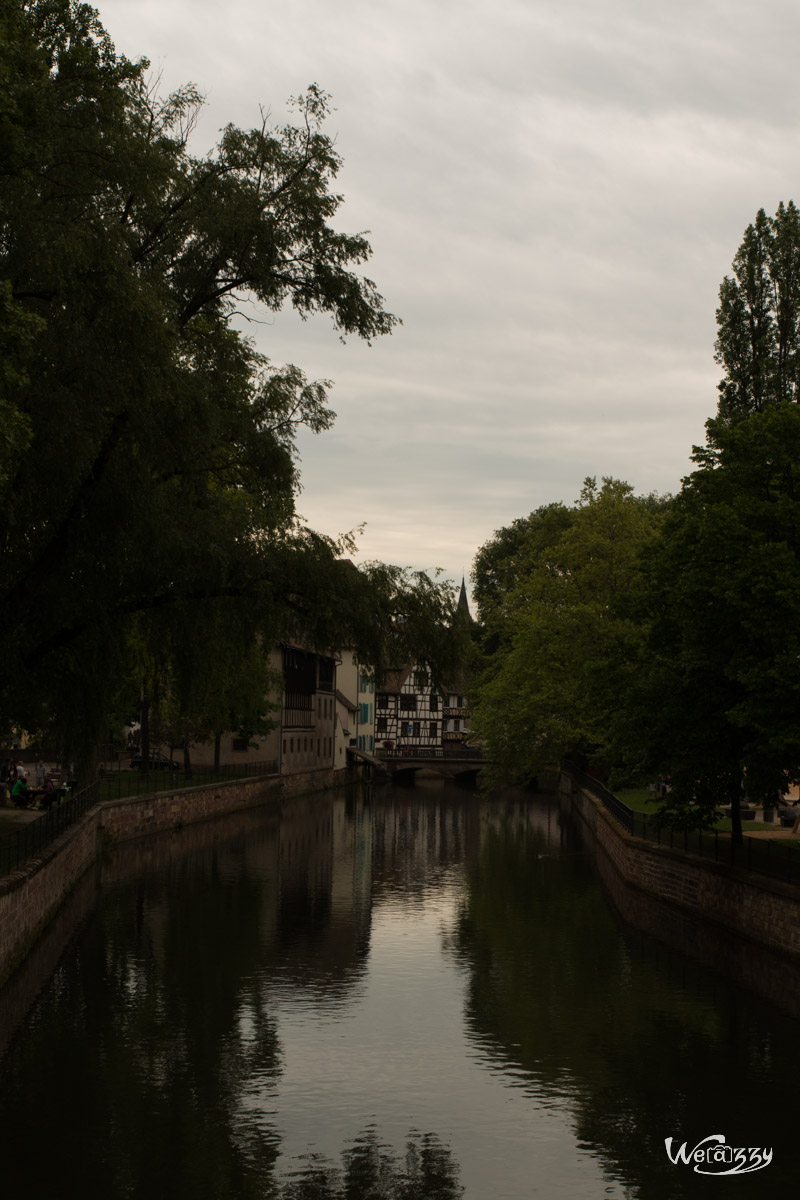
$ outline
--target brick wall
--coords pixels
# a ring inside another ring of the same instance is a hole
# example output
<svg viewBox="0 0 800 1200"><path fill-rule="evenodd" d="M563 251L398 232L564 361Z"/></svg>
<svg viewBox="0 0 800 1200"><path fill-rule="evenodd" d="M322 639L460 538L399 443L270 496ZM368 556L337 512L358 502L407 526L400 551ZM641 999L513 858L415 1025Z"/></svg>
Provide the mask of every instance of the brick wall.
<svg viewBox="0 0 800 1200"><path fill-rule="evenodd" d="M796 961L783 954L779 954L716 923L706 920L700 912L668 902L627 883L603 851L596 854L597 870L604 887L627 930L632 930L646 938L644 952L660 955L663 946L682 955L688 955L700 963L724 974L795 1018L800 1010L800 970Z"/></svg>
<svg viewBox="0 0 800 1200"><path fill-rule="evenodd" d="M701 915L704 919L770 949L800 961L800 887L666 847L655 845L629 835L597 800L563 774L560 790L569 800L596 844L619 875L628 885L686 911Z"/></svg>

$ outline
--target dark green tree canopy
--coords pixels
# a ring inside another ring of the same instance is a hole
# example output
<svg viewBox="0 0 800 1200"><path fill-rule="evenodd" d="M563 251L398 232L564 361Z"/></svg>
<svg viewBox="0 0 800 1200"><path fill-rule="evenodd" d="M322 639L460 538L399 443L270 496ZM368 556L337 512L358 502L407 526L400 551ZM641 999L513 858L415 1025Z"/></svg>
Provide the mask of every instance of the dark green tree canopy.
<svg viewBox="0 0 800 1200"><path fill-rule="evenodd" d="M348 568L337 561L347 547L299 526L293 506L298 483L294 433L300 423L320 432L331 424L326 382L309 382L298 367L271 364L235 326L234 316L248 302L273 311L290 304L303 316L328 314L338 332L368 339L390 332L396 322L360 268L371 252L364 235L339 232L332 223L342 199L333 186L341 161L324 127L329 99L316 85L295 101L296 124L225 129L213 154L194 157L188 143L201 99L191 84L164 98L148 82L146 61L131 62L116 53L94 10L73 0L9 0L0 16L0 419L0 664L0 715L35 728L70 709L84 714L104 702L109 677L123 669L132 618L145 613L157 645L169 643L168 623L209 625L203 604L226 600L233 626L269 642L290 626L322 646L355 644L366 636L364 616L430 600L450 612L444 593L415 588L407 575ZM75 695L85 680L84 709Z"/></svg>
<svg viewBox="0 0 800 1200"><path fill-rule="evenodd" d="M712 823L717 805L730 804L737 810L743 790L757 802L775 803L781 791L800 776L800 597L797 586L800 563L800 408L794 403L775 404L729 426L724 420L710 421L708 445L693 452L698 469L687 478L665 521L661 538L647 549L639 618L649 632L620 709L618 729L625 728L627 736L617 746L619 755L647 776L659 771L672 775L671 816L694 824Z"/></svg>
<svg viewBox="0 0 800 1200"><path fill-rule="evenodd" d="M611 681L615 668L630 656L630 640L638 638L638 629L621 608L635 577L641 546L656 537L665 502L653 496L637 497L628 483L604 477L600 486L589 477L575 506L548 505L508 529L511 556L497 559L495 553L506 541L501 530L477 555L476 566L490 581L485 669L476 689L471 729L486 744L496 777L523 780L537 775L568 752L598 749L608 738L609 710L619 702ZM493 565L494 576L488 576L487 566Z"/></svg>
<svg viewBox="0 0 800 1200"><path fill-rule="evenodd" d="M724 279L720 289L720 306L717 311L718 338L716 344L716 360L726 372L719 386L719 417L729 423L774 404L800 399L800 213L792 201L785 205L781 202L774 217L768 217L762 208L748 229L733 261L733 275Z"/></svg>

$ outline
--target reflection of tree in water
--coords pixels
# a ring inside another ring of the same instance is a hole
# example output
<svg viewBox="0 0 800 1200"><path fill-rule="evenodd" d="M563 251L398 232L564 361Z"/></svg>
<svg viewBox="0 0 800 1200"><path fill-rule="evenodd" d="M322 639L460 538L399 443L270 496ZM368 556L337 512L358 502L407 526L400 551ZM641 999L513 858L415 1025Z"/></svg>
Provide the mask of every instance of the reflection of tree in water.
<svg viewBox="0 0 800 1200"><path fill-rule="evenodd" d="M149 882L110 894L87 923L76 952L66 955L51 986L45 990L26 1035L13 1042L1 1066L0 1117L4 1194L107 1200L131 1196L170 1200L262 1200L279 1152L279 1135L241 1102L253 1077L267 1082L280 1074L280 1052L275 1021L255 982L263 956L264 884L247 871L252 840L178 864Z"/></svg>
<svg viewBox="0 0 800 1200"><path fill-rule="evenodd" d="M449 1149L441 1144L435 1134L411 1132L407 1140L405 1155L401 1158L380 1141L375 1127L369 1127L356 1141L352 1147L343 1151L341 1168L319 1157L309 1158L273 1195L271 1200L455 1200L463 1195L464 1190L458 1179L458 1168Z"/></svg>
<svg viewBox="0 0 800 1200"><path fill-rule="evenodd" d="M720 980L657 944L620 931L584 855L554 856L537 833L525 835L510 829L486 828L478 858L470 866L468 892L448 948L470 970L465 1017L467 1034L491 1062L510 1069L516 1084L568 1114L580 1145L648 1200L671 1200L696 1194L708 1181L689 1172L678 1172L666 1159L663 1140L668 1136L698 1140L713 1132L724 1132L731 1144L775 1146L777 1158L770 1169L769 1187L789 1187L789 1168L777 1165L780 1128L767 1114L792 1110L800 1056L790 1025ZM759 1195L758 1174L751 1181L736 1179L740 1197ZM787 1144L786 1165L794 1158Z"/></svg>

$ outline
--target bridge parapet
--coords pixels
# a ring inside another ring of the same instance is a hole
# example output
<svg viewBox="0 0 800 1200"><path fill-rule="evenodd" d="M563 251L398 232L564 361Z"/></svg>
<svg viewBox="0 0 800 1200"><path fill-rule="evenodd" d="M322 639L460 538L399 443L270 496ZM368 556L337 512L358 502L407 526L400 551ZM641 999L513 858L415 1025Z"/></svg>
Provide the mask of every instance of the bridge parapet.
<svg viewBox="0 0 800 1200"><path fill-rule="evenodd" d="M375 753L383 760L390 761L398 759L402 760L410 758L430 760L453 759L463 759L473 761L483 761L483 749L478 747L459 745L425 747L406 746L380 750Z"/></svg>
<svg viewBox="0 0 800 1200"><path fill-rule="evenodd" d="M476 747L451 747L440 746L428 748L405 747L400 749L382 750L379 755L387 770L393 774L429 769L449 778L468 773L475 774L481 769L485 762L482 750Z"/></svg>

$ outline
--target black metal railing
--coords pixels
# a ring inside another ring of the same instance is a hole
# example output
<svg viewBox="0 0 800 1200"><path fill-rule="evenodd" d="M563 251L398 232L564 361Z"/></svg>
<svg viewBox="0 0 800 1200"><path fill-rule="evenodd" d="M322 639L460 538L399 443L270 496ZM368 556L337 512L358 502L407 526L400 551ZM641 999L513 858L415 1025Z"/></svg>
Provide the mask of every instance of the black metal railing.
<svg viewBox="0 0 800 1200"><path fill-rule="evenodd" d="M13 833L0 839L0 877L10 874L42 851L91 809L101 802L158 793L173 793L189 787L230 780L273 775L279 773L277 760L226 765L217 769L202 767L186 772L182 770L161 770L148 772L131 770L117 771L62 800L35 820L26 823Z"/></svg>
<svg viewBox="0 0 800 1200"><path fill-rule="evenodd" d="M632 809L612 793L598 780L571 763L564 763L563 768L572 778L593 794L630 834L648 841L719 862L729 864L795 884L800 883L800 846L795 839L777 839L744 837L742 845L737 847L728 831L678 829L663 822L657 816Z"/></svg>

